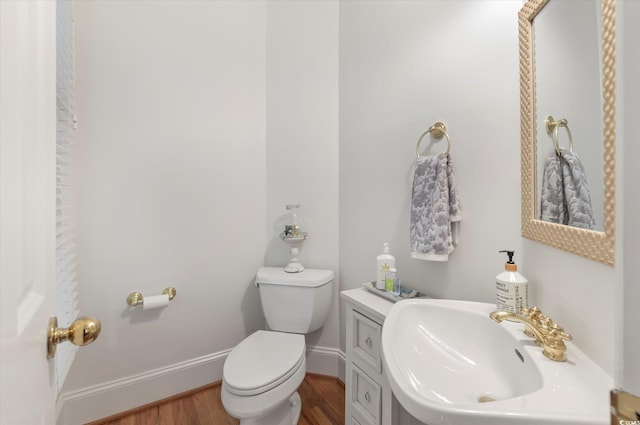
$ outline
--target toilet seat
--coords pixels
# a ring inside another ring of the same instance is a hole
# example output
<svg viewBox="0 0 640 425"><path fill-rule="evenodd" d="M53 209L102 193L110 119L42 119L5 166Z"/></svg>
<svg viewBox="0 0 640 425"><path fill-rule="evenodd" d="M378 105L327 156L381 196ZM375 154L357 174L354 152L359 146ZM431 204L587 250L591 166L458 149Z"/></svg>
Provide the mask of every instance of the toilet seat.
<svg viewBox="0 0 640 425"><path fill-rule="evenodd" d="M305 340L303 335L259 330L242 341L231 351L224 364L223 375L225 386L230 393L242 396L248 396L261 394L279 385L294 375L305 361Z"/></svg>
<svg viewBox="0 0 640 425"><path fill-rule="evenodd" d="M260 394L249 396L238 395L231 392L227 385L223 380L221 391L221 397L222 403L226 411L232 416L240 419L240 424L245 425L249 424L256 425L275 425L273 424L283 425L281 422L272 420L271 414L277 411L284 405L290 407L293 419L299 417L299 404L297 407L289 403L304 379L306 372L306 361L304 356L303 361L290 378L284 381L279 385L271 389ZM286 425L298 422L285 421Z"/></svg>

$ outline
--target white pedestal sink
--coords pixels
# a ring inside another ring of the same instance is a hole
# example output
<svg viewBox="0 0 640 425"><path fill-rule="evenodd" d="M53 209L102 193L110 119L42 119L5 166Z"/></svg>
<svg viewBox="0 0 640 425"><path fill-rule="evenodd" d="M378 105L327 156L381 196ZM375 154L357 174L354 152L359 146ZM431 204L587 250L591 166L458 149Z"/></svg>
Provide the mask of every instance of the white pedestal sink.
<svg viewBox="0 0 640 425"><path fill-rule="evenodd" d="M537 424L552 425L607 424L609 420L609 392L613 387L613 380L572 344L568 343L567 362L555 362L543 356L541 348L522 332L523 325L509 322L495 323L488 316L496 308L493 304L451 300L421 299L400 301L394 305L384 323L382 334L383 364L394 394L402 406L413 416L428 425L448 424L463 425Z"/></svg>

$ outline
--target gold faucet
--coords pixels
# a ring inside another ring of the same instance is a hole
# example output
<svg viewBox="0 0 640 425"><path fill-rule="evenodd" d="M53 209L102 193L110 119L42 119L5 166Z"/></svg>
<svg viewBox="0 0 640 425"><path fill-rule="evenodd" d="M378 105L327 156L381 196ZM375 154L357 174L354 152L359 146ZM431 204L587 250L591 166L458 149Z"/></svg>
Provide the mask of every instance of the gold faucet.
<svg viewBox="0 0 640 425"><path fill-rule="evenodd" d="M503 311L495 311L490 314L490 318L498 323L507 320L524 324L526 329L525 334L533 337L538 345L542 346L544 355L548 358L555 361L566 361L566 345L563 340L572 340L572 336L564 331L562 327L552 322L550 318L542 314L538 308L534 307L524 311L527 316L525 316Z"/></svg>

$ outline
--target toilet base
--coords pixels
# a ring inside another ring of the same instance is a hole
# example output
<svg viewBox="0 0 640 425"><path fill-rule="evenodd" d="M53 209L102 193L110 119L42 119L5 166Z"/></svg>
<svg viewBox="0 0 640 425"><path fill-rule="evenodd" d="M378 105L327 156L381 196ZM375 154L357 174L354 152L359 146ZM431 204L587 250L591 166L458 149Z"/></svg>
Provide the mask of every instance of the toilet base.
<svg viewBox="0 0 640 425"><path fill-rule="evenodd" d="M286 403L282 403L279 407L267 415L256 418L248 418L240 420L240 425L297 425L300 417L302 404L300 396L296 391Z"/></svg>

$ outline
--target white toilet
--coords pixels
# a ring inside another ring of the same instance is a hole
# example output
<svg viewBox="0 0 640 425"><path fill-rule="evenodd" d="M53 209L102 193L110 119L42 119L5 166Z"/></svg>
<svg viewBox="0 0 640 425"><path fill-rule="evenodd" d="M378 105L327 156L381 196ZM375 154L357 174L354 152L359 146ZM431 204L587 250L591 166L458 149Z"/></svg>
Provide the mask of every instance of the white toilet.
<svg viewBox="0 0 640 425"><path fill-rule="evenodd" d="M298 273L287 273L281 268L263 267L257 271L256 283L269 330L257 331L242 341L231 351L224 364L221 396L224 407L229 414L240 419L240 425L258 424L263 425L294 425L298 423L301 409L301 402L297 390L306 375L306 350L304 334L310 333L322 327L327 321L331 308L332 284L334 277L333 271L308 269Z"/></svg>

